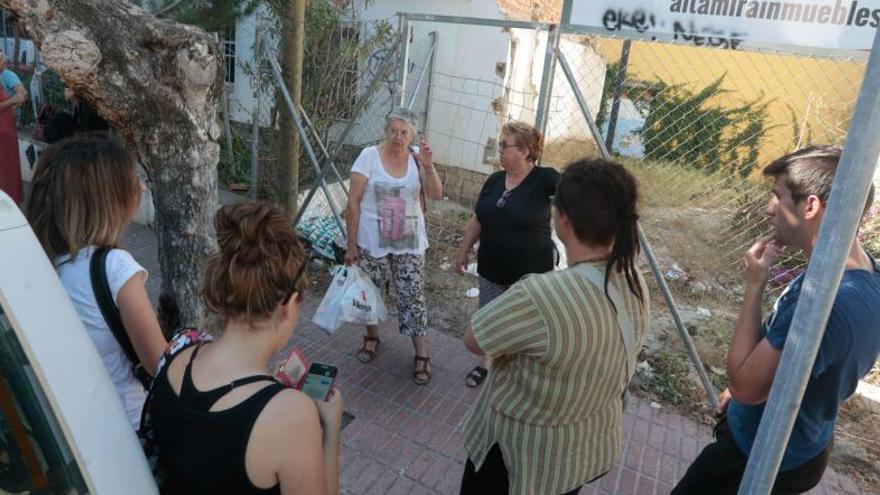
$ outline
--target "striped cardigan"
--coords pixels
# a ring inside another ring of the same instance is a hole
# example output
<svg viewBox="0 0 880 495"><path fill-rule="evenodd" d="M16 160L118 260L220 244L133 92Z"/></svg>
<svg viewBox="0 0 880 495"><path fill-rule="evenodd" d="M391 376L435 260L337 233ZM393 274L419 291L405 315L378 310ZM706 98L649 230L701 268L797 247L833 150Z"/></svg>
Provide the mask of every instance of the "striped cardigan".
<svg viewBox="0 0 880 495"><path fill-rule="evenodd" d="M481 348L494 359L492 369L479 397L465 419L464 446L478 471L490 449L496 442L501 449L509 474L510 494L559 494L567 492L608 471L619 454L621 446L622 405L621 396L626 385L625 351L615 313L602 288L597 287L578 272L569 270L529 276L472 316L473 333ZM648 292L643 279L639 276L645 300L644 304L630 291L622 274L613 273L611 280L621 294L635 327L636 344L639 350L649 326ZM598 263L597 267L604 273L604 264Z"/></svg>

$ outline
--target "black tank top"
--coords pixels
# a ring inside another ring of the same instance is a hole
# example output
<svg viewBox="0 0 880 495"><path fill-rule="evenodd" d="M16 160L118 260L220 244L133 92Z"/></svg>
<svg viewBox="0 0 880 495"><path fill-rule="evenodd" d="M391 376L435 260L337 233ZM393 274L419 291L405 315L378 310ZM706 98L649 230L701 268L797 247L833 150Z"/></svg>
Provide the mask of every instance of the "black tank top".
<svg viewBox="0 0 880 495"><path fill-rule="evenodd" d="M174 392L167 375L170 363L163 368L156 381L152 406L152 422L159 450L159 461L167 476L167 493L163 486L163 493L208 494L234 493L239 494L280 494L280 484L266 490L254 486L246 473L245 454L250 434L257 418L267 403L285 387L267 375L252 376L236 380L227 385L207 391L198 391L194 385L191 374L192 363L200 349L200 345L193 351L186 367L179 396ZM220 399L236 387L260 381L274 382L229 409L213 412L209 409Z"/></svg>

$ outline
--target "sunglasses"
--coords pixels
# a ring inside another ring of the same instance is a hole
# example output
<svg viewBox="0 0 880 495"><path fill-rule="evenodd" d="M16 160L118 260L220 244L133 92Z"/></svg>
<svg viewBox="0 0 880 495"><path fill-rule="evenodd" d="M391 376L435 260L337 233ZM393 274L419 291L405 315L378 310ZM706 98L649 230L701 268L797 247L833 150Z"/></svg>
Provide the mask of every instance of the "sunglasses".
<svg viewBox="0 0 880 495"><path fill-rule="evenodd" d="M306 266L308 262L307 258L301 265L296 275L292 284L292 288L289 294L285 297L284 301L287 302L293 294L297 294L297 302L301 302L303 298L302 290L297 290L297 285L304 275Z"/></svg>
<svg viewBox="0 0 880 495"><path fill-rule="evenodd" d="M500 151L504 151L505 149L518 146L514 143L509 143L504 141L500 141L499 144L499 149Z"/></svg>
<svg viewBox="0 0 880 495"><path fill-rule="evenodd" d="M497 200L496 205L497 208L501 208L505 206L507 199L510 195L512 191L513 190L505 189L500 198Z"/></svg>

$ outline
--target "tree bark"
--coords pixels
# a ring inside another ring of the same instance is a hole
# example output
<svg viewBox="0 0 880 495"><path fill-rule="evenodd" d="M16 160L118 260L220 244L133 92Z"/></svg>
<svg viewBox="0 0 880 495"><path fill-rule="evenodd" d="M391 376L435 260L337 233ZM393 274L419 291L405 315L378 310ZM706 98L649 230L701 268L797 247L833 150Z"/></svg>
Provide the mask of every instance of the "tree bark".
<svg viewBox="0 0 880 495"><path fill-rule="evenodd" d="M200 326L205 318L204 306L199 297L200 262L203 257L217 251L212 219L218 206L217 169L221 129L218 118L218 105L224 79L222 55L217 38L197 28L156 18L128 2L117 0L0 0L0 6L16 14L22 29L30 35L48 67L57 72L64 82L95 108L132 147L147 172L156 207L162 286L159 313L166 332L179 325Z"/></svg>
<svg viewBox="0 0 880 495"><path fill-rule="evenodd" d="M280 50L282 72L288 91L296 106L300 106L302 97L302 76L303 66L305 5L307 0L290 0L285 4L282 19L282 38ZM301 144L299 134L290 115L286 110L286 106L282 104L281 137L281 158L280 162L285 171L286 187L284 194L286 209L292 218L296 215L298 206L299 161Z"/></svg>

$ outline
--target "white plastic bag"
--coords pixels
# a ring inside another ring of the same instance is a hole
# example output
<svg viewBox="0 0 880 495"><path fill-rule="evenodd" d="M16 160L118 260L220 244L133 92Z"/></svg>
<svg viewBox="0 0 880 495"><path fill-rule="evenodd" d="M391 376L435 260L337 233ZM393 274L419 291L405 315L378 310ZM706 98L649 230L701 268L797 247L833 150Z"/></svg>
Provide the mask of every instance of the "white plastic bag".
<svg viewBox="0 0 880 495"><path fill-rule="evenodd" d="M342 322L342 300L346 287L355 279L349 276L351 269L341 265L337 269L328 289L314 315L312 321L327 333L331 334L341 326Z"/></svg>
<svg viewBox="0 0 880 495"><path fill-rule="evenodd" d="M372 282L368 275L356 266L351 266L349 270L348 277L349 281L345 284L341 310L342 312L341 321L366 325L374 325L386 319L388 314L381 292Z"/></svg>

